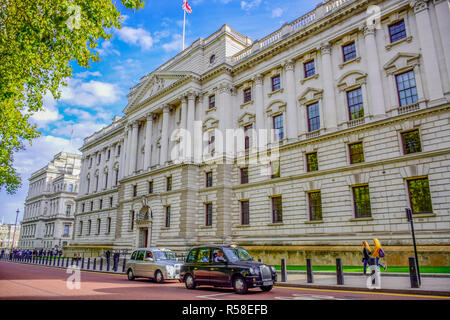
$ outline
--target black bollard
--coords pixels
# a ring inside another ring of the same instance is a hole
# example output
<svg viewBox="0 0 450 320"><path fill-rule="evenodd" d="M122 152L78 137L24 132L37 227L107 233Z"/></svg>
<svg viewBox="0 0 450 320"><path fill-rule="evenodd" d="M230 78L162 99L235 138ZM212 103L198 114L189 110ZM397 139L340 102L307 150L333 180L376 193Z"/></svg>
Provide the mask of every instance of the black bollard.
<svg viewBox="0 0 450 320"><path fill-rule="evenodd" d="M311 259L306 259L307 265L307 283L313 283L313 277L312 266Z"/></svg>
<svg viewBox="0 0 450 320"><path fill-rule="evenodd" d="M93 266L93 270L96 270L96 258L94 258Z"/></svg>
<svg viewBox="0 0 450 320"><path fill-rule="evenodd" d="M66 268L68 268L69 263L70 259L68 256L66 259Z"/></svg>
<svg viewBox="0 0 450 320"><path fill-rule="evenodd" d="M88 258L87 264L87 268L89 271L90 267L90 258Z"/></svg>
<svg viewBox="0 0 450 320"><path fill-rule="evenodd" d="M84 256L81 261L81 269L85 268L84 267Z"/></svg>
<svg viewBox="0 0 450 320"><path fill-rule="evenodd" d="M285 282L287 281L287 277L286 262L284 258L282 259L281 260L281 282Z"/></svg>
<svg viewBox="0 0 450 320"><path fill-rule="evenodd" d="M110 259L108 258L106 258L106 271L108 271L109 273L110 267Z"/></svg>
<svg viewBox="0 0 450 320"><path fill-rule="evenodd" d="M418 288L420 287L418 275L417 270L417 266L416 261L414 257L409 257L409 262L410 278L411 288Z"/></svg>
<svg viewBox="0 0 450 320"><path fill-rule="evenodd" d="M103 258L100 258L100 271L103 271Z"/></svg>
<svg viewBox="0 0 450 320"><path fill-rule="evenodd" d="M76 266L78 267L80 259L81 258L77 258L76 261Z"/></svg>
<svg viewBox="0 0 450 320"><path fill-rule="evenodd" d="M126 257L125 259L124 257L123 262L122 272L125 272L126 262Z"/></svg>
<svg viewBox="0 0 450 320"><path fill-rule="evenodd" d="M75 265L74 264L74 258L72 258L71 261L71 266Z"/></svg>
<svg viewBox="0 0 450 320"><path fill-rule="evenodd" d="M58 258L57 266L59 267L60 265L60 258Z"/></svg>
<svg viewBox="0 0 450 320"><path fill-rule="evenodd" d="M65 258L64 257L60 258L62 259L61 262L61 267L65 268L64 267Z"/></svg>
<svg viewBox="0 0 450 320"><path fill-rule="evenodd" d="M342 264L341 258L336 258L336 266L337 284L339 285L343 285L344 283L344 277L343 273Z"/></svg>

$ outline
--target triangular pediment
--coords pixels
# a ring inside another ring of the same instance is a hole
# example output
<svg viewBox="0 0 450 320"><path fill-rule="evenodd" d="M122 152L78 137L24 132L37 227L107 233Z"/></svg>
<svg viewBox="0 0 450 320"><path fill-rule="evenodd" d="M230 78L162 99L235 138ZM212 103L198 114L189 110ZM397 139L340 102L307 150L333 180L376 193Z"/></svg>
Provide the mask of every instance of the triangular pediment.
<svg viewBox="0 0 450 320"><path fill-rule="evenodd" d="M405 53L399 52L401 53L398 53L385 64L384 67L387 73L391 74L403 69L413 67L419 64L420 54L409 53Z"/></svg>
<svg viewBox="0 0 450 320"><path fill-rule="evenodd" d="M242 126L255 122L255 113L245 112L238 120L239 125Z"/></svg>
<svg viewBox="0 0 450 320"><path fill-rule="evenodd" d="M309 87L307 88L306 88L298 98L298 101L302 104L308 103L309 101L318 100L322 98L323 90L324 89L320 89Z"/></svg>
<svg viewBox="0 0 450 320"><path fill-rule="evenodd" d="M199 82L200 76L192 72L174 71L159 71L148 75L143 78L140 84L131 89L130 93L127 96L129 100L127 105L123 112L126 114L133 110L136 107L148 100L172 89L189 79Z"/></svg>

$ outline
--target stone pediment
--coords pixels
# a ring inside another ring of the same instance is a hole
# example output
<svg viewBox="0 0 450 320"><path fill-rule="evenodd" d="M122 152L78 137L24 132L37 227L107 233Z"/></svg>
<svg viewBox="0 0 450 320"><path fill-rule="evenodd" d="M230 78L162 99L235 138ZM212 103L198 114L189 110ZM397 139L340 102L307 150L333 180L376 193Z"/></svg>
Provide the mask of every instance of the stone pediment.
<svg viewBox="0 0 450 320"><path fill-rule="evenodd" d="M400 71L410 68L412 68L417 65L419 64L420 54L407 53L403 53L402 52L398 53L383 66L385 67L383 67L387 73L388 74L393 74Z"/></svg>
<svg viewBox="0 0 450 320"><path fill-rule="evenodd" d="M136 108L144 102L149 100L173 89L185 82L187 80L199 81L200 76L192 72L162 71L158 71L144 77L140 84L132 88L127 96L128 98L128 103L123 112L127 114Z"/></svg>
<svg viewBox="0 0 450 320"><path fill-rule="evenodd" d="M308 87L303 92L298 98L299 103L303 105L313 101L320 100L322 97L323 93L323 89L319 89Z"/></svg>
<svg viewBox="0 0 450 320"><path fill-rule="evenodd" d="M218 123L220 122L216 119L212 117L210 117L206 119L205 120L203 123L203 128L205 131L214 128L218 128Z"/></svg>
<svg viewBox="0 0 450 320"><path fill-rule="evenodd" d="M247 124L254 123L255 121L255 114L249 112L245 112L238 120L239 125L242 126L246 125Z"/></svg>
<svg viewBox="0 0 450 320"><path fill-rule="evenodd" d="M359 86L366 82L367 74L363 72L354 70L344 73L337 81L337 85L340 91L356 86Z"/></svg>

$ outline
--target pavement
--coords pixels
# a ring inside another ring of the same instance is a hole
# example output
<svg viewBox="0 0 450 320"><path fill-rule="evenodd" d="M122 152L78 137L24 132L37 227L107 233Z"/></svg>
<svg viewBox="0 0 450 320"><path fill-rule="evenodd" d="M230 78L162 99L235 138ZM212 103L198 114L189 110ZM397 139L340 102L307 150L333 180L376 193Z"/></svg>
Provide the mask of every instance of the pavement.
<svg viewBox="0 0 450 320"><path fill-rule="evenodd" d="M420 295L428 295L450 297L450 274L421 274L421 284L419 288L411 288L411 284L409 274L401 273L381 273L380 281L381 283L380 288L369 288L367 283L369 277L360 273L350 272L344 272L343 281L342 285L337 284L336 272L317 271L313 273L313 283L307 283L307 275L305 271L288 271L286 281L282 282L281 272L278 272L278 281L276 286L304 288L316 289L356 291L364 292ZM119 270L116 272L110 271L106 271L106 265L99 271L99 265L96 266L96 271L92 270L93 266L92 261L89 270L96 272L123 274L122 269L122 259L119 264ZM18 262L19 263L29 264L30 263ZM83 270L87 265L86 261Z"/></svg>

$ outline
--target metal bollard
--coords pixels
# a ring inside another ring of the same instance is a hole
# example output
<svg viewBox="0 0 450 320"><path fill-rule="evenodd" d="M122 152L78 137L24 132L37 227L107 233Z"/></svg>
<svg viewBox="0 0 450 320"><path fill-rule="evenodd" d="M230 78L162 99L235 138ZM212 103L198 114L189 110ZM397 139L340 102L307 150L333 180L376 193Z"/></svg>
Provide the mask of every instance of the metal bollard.
<svg viewBox="0 0 450 320"><path fill-rule="evenodd" d="M93 270L96 270L96 258L94 258L93 266Z"/></svg>
<svg viewBox="0 0 450 320"><path fill-rule="evenodd" d="M87 267L88 271L90 268L90 258L88 258Z"/></svg>
<svg viewBox="0 0 450 320"><path fill-rule="evenodd" d="M342 262L341 258L336 258L336 266L337 284L339 285L343 285L344 283L344 279L342 266Z"/></svg>
<svg viewBox="0 0 450 320"><path fill-rule="evenodd" d="M80 269L83 269L84 265L84 256L81 261L81 265Z"/></svg>
<svg viewBox="0 0 450 320"><path fill-rule="evenodd" d="M66 268L68 268L69 263L70 259L68 256L66 259Z"/></svg>
<svg viewBox="0 0 450 320"><path fill-rule="evenodd" d="M313 283L313 277L312 266L311 259L306 259L307 264L306 268L307 266L307 283Z"/></svg>
<svg viewBox="0 0 450 320"><path fill-rule="evenodd" d="M100 271L103 271L103 258L100 258Z"/></svg>
<svg viewBox="0 0 450 320"><path fill-rule="evenodd" d="M60 258L58 258L57 266L59 267L60 265Z"/></svg>
<svg viewBox="0 0 450 320"><path fill-rule="evenodd" d="M284 258L282 259L281 260L281 282L285 282L287 281L287 277L286 262Z"/></svg>
<svg viewBox="0 0 450 320"><path fill-rule="evenodd" d="M418 288L420 287L418 275L417 270L417 266L416 261L414 257L409 257L409 264L410 278L411 288Z"/></svg>
<svg viewBox="0 0 450 320"><path fill-rule="evenodd" d="M74 258L72 256L71 263L72 267L74 264Z"/></svg>
<svg viewBox="0 0 450 320"><path fill-rule="evenodd" d="M126 257L125 259L124 257L123 262L122 272L125 272L126 262Z"/></svg>
<svg viewBox="0 0 450 320"><path fill-rule="evenodd" d="M106 271L109 271L110 269L110 259L108 258L106 258Z"/></svg>

